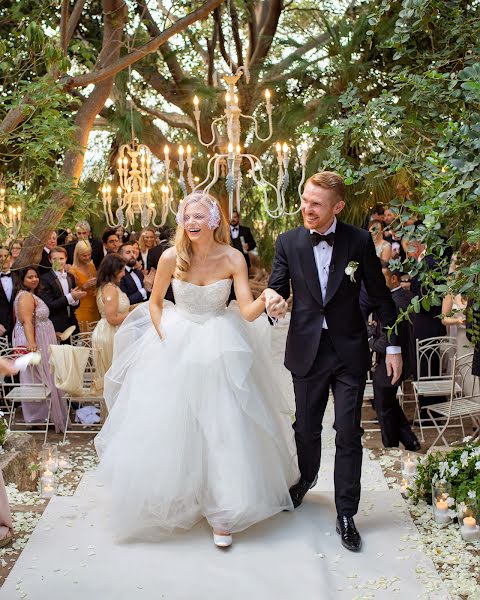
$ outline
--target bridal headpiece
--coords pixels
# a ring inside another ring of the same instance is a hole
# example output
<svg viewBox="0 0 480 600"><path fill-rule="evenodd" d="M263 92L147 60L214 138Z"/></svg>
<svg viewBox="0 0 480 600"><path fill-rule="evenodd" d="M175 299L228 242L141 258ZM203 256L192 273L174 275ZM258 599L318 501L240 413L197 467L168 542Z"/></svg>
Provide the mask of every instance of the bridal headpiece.
<svg viewBox="0 0 480 600"><path fill-rule="evenodd" d="M176 222L180 227L187 228L189 222L194 224L197 219L199 225L200 220L207 220L207 224L210 229L216 229L220 223L220 213L218 205L214 198L208 194L202 191L195 191L187 196L184 200L180 202L176 216ZM189 211L188 216L186 213L187 208L194 203L197 205L194 211Z"/></svg>

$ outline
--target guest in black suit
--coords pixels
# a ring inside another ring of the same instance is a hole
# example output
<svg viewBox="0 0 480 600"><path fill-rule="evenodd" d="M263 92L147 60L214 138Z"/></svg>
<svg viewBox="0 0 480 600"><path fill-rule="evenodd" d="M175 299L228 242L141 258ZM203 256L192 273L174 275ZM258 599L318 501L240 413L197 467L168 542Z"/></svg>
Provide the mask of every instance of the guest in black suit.
<svg viewBox="0 0 480 600"><path fill-rule="evenodd" d="M403 359L403 367L401 380L393 385L391 379L387 374L385 362L386 358L386 348L389 344L386 333L374 311L373 320L368 329L370 347L376 354L376 364L374 368L373 375L374 405L380 426L384 447L398 447L400 442L404 445L407 450L416 451L420 450L421 446L410 425L398 401L397 394L400 382L414 374L415 366L415 348L412 324L406 319L401 321L398 326L398 341L401 347ZM383 269L387 286L390 290L398 313L402 310L406 310L411 301L412 295L401 287L400 282L401 272Z"/></svg>
<svg viewBox="0 0 480 600"><path fill-rule="evenodd" d="M81 221L77 223L75 228L77 240L86 240L90 243L92 250L92 260L97 270L104 257L104 251L102 242L92 236L90 224L86 221ZM68 257L69 264L73 264L73 256L75 245L74 244Z"/></svg>
<svg viewBox="0 0 480 600"><path fill-rule="evenodd" d="M171 238L173 237L174 233L171 228L164 226L159 229L159 243L148 251L147 262L145 268L149 271L157 268L158 262L163 252L169 247Z"/></svg>
<svg viewBox="0 0 480 600"><path fill-rule="evenodd" d="M51 265L51 270L41 276L41 288L39 294L49 308L50 313L49 317L53 324L56 333L60 334L70 327L75 326L76 330L72 333L78 333L79 329L75 311L79 304L79 300L86 295L86 292L77 287L75 279L72 274L65 272L65 266L67 259L67 253L64 247L55 247L50 251ZM67 340L63 340L62 343L69 343L70 338Z"/></svg>
<svg viewBox="0 0 480 600"><path fill-rule="evenodd" d="M13 312L14 292L14 285L10 268L11 255L9 249L5 247L0 247L0 333L0 337L7 337L10 344L11 343L14 324Z"/></svg>
<svg viewBox="0 0 480 600"><path fill-rule="evenodd" d="M52 267L49 255L51 250L57 246L57 235L56 231L52 230L49 234L46 244L43 249L41 259L38 268L40 275L41 275L50 271Z"/></svg>
<svg viewBox="0 0 480 600"><path fill-rule="evenodd" d="M353 519L358 510L362 459L361 409L370 356L366 325L359 306L360 285L363 281L378 319L386 326L394 325L397 311L385 282L370 233L339 221L335 218L344 208L345 187L342 177L336 173L324 172L315 175L308 180L303 191L301 208L304 225L280 235L277 241L269 287L276 291L286 300L293 289L293 304L285 357L285 366L291 371L294 385L296 405L295 435L301 479L289 490L296 508L314 483L320 466L322 421L331 388L334 395L336 450L334 479L337 514L336 527L343 545L349 550L359 551L361 540ZM401 352L392 334L386 360L388 376L393 376L392 383L398 382L402 369ZM270 307L270 298L266 296L266 311L276 318Z"/></svg>
<svg viewBox="0 0 480 600"><path fill-rule="evenodd" d="M148 294L151 290L153 285L154 273L150 276L144 277L142 271L135 269L136 260L134 256L133 247L132 243L127 243L122 245L119 251L120 256L124 259L126 263L124 276L120 282L120 289L128 296L131 305L143 302L148 299Z"/></svg>
<svg viewBox="0 0 480 600"><path fill-rule="evenodd" d="M115 229L110 228L105 230L102 236L103 252L103 257L109 254L114 253L118 253L121 243Z"/></svg>
<svg viewBox="0 0 480 600"><path fill-rule="evenodd" d="M239 215L237 211L233 211L230 223L231 245L241 252L242 252L247 263L247 267L250 269L251 264L249 252L256 248L256 244L252 234L250 228L240 225Z"/></svg>

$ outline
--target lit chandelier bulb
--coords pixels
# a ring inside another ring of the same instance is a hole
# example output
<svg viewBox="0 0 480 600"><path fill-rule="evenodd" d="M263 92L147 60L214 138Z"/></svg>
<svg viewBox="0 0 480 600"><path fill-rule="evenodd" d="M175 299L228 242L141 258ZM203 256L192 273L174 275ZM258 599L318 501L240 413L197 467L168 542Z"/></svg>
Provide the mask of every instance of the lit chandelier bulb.
<svg viewBox="0 0 480 600"><path fill-rule="evenodd" d="M126 157L124 157L123 162L124 166L127 166L128 164L128 158Z"/></svg>
<svg viewBox="0 0 480 600"><path fill-rule="evenodd" d="M277 153L280 153L281 151L281 144L278 142L277 141L275 148Z"/></svg>
<svg viewBox="0 0 480 600"><path fill-rule="evenodd" d="M284 153L288 153L289 148L287 144L285 143L284 143L282 148Z"/></svg>
<svg viewBox="0 0 480 600"><path fill-rule="evenodd" d="M107 187L107 193L110 194L111 192L111 187L109 184Z"/></svg>
<svg viewBox="0 0 480 600"><path fill-rule="evenodd" d="M118 167L121 167L122 165L122 159L120 156L117 161L118 165Z"/></svg>
<svg viewBox="0 0 480 600"><path fill-rule="evenodd" d="M142 154L141 156L141 160L142 166L145 162L145 155Z"/></svg>
<svg viewBox="0 0 480 600"><path fill-rule="evenodd" d="M117 195L119 195L120 196L122 192L122 189L119 185L117 188Z"/></svg>
<svg viewBox="0 0 480 600"><path fill-rule="evenodd" d="M199 102L199 98L195 95L193 99L194 106L197 108L198 108Z"/></svg>
<svg viewBox="0 0 480 600"><path fill-rule="evenodd" d="M182 158L184 154L184 150L183 145L180 145L178 149L179 156Z"/></svg>
<svg viewBox="0 0 480 600"><path fill-rule="evenodd" d="M106 194L107 190L106 186L104 184L101 189L102 193L105 194Z"/></svg>
<svg viewBox="0 0 480 600"><path fill-rule="evenodd" d="M229 93L227 92L225 95L225 100L228 105L231 101L231 97Z"/></svg>
<svg viewBox="0 0 480 600"><path fill-rule="evenodd" d="M235 93L234 95L234 103L237 104L238 104L238 97Z"/></svg>
<svg viewBox="0 0 480 600"><path fill-rule="evenodd" d="M267 90L266 88L265 93L265 97L267 101L269 101L271 97L271 94L268 88Z"/></svg>
<svg viewBox="0 0 480 600"><path fill-rule="evenodd" d="M17 212L20 213L22 212L22 210L21 206L18 206L17 208Z"/></svg>
<svg viewBox="0 0 480 600"><path fill-rule="evenodd" d="M186 150L188 155L190 155L192 151L192 149L190 145L187 145L187 146Z"/></svg>
<svg viewBox="0 0 480 600"><path fill-rule="evenodd" d="M240 145L237 145L236 148L236 153L239 154L240 154L241 150L241 149Z"/></svg>
<svg viewBox="0 0 480 600"><path fill-rule="evenodd" d="M164 147L164 153L166 157L169 155L169 147L170 146L166 145Z"/></svg>
<svg viewBox="0 0 480 600"><path fill-rule="evenodd" d="M228 145L228 151L230 154L233 153L233 145L234 144L230 143Z"/></svg>

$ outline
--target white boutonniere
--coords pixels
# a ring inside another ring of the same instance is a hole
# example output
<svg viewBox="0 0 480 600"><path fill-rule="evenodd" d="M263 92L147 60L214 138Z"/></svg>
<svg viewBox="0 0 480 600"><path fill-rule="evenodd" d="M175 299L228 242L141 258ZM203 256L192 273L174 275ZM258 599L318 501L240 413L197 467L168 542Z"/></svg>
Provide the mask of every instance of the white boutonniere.
<svg viewBox="0 0 480 600"><path fill-rule="evenodd" d="M350 277L351 282L355 282L355 273L359 265L359 263L355 261L350 261L345 269L345 274Z"/></svg>

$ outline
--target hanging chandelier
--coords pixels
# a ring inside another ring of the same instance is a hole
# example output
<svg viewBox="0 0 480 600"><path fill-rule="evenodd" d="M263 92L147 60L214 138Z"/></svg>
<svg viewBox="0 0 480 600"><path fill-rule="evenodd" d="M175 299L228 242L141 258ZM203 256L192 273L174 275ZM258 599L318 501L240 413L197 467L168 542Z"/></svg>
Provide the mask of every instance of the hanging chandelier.
<svg viewBox="0 0 480 600"><path fill-rule="evenodd" d="M128 144L124 144L120 148L116 162L117 177L113 181L104 183L101 189L104 214L109 227L128 226L132 227L139 216L142 229L152 224L157 227L165 223L169 206L163 205L161 211L161 220L157 223L157 208L152 196L151 173L152 155L148 146L139 143L137 138ZM116 192L116 210L112 205L112 192L115 182L117 183Z"/></svg>
<svg viewBox="0 0 480 600"><path fill-rule="evenodd" d="M196 95L193 100L197 135L199 141L204 147L209 148L215 145L220 148L220 153L216 153L208 160L206 178L197 184L192 174L193 157L190 146L178 148L178 174L177 183L184 197L190 192L201 189L208 193L220 179L224 177L230 217L234 210L240 212L242 184L243 180L242 167L247 166L247 177L251 178L262 194L266 213L272 218L299 213L300 205L292 211L287 210L286 194L289 182L290 148L287 143L276 142L275 149L278 171L275 185L264 177L262 160L253 154L242 152L240 144L242 138L241 119L249 121L253 128L255 138L261 142L268 142L273 136L271 95L269 90L265 90L265 107L268 123L268 135L262 138L259 133L259 124L256 117L243 114L239 106L239 95L235 86L242 75L249 81L249 73L247 67L241 66L235 74L223 76L229 90L225 93L225 105L224 114L211 123L212 138L208 143L202 139L200 124L200 101ZM162 186L162 203L175 213L176 202L172 185L172 172L169 146L164 147L164 182ZM300 200L305 177L307 155L305 150L298 159L301 169L301 180L298 187Z"/></svg>
<svg viewBox="0 0 480 600"><path fill-rule="evenodd" d="M20 205L16 207L10 205L7 207L5 203L6 195L6 188L4 175L0 174L0 224L7 230L7 237L11 237L15 238L18 234L21 226L22 216L22 209Z"/></svg>

